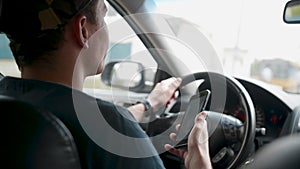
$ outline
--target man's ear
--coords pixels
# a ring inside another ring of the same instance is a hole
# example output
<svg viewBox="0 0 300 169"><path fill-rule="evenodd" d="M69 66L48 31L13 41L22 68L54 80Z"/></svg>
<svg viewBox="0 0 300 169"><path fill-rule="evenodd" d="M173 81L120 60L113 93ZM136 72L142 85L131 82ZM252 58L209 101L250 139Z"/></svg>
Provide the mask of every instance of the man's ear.
<svg viewBox="0 0 300 169"><path fill-rule="evenodd" d="M75 26L74 25L74 29L75 33L74 31L75 37L76 39L78 44L83 48L87 41L88 40L89 34L87 26L87 20L86 16L78 15L80 16L76 16L73 21Z"/></svg>

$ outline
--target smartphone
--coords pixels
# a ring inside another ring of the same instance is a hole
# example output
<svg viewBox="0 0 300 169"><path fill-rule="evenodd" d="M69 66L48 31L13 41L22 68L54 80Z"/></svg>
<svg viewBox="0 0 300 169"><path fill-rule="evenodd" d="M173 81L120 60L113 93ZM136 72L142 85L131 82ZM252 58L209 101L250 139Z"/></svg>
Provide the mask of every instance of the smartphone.
<svg viewBox="0 0 300 169"><path fill-rule="evenodd" d="M210 90L204 90L195 95L193 95L190 99L189 103L180 123L180 127L176 135L176 141L175 139L176 144L173 146L176 148L187 148L187 146L188 136L191 130L194 125L194 121L197 114L204 110L209 99L210 95Z"/></svg>

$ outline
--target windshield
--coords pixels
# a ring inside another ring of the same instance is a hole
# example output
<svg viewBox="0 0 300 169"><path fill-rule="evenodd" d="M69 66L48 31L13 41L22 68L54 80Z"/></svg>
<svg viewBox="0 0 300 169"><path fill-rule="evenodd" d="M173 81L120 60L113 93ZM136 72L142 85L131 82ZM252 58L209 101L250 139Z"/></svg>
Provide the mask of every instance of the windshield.
<svg viewBox="0 0 300 169"><path fill-rule="evenodd" d="M285 0L228 0L224 1L214 0L156 0L156 7L153 12L166 14L183 19L196 25L199 30L203 32L210 41L217 52L221 64L224 72L236 76L249 77L257 79L276 85L281 86L284 90L295 93L300 93L300 25L289 25L284 23L282 18L284 6L286 2ZM194 62L187 58L181 60L189 65L193 72L197 71L197 66L193 66Z"/></svg>

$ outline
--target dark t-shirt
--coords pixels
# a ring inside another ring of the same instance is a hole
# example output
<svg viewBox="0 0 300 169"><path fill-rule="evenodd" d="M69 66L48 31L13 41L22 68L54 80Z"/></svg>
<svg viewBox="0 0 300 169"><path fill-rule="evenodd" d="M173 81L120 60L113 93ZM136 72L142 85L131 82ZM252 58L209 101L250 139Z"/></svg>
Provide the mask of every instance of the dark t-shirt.
<svg viewBox="0 0 300 169"><path fill-rule="evenodd" d="M99 99L90 96L82 92L63 85L43 81L5 77L0 82L0 94L13 97L20 100L48 110L53 113L64 122L71 132L77 145L81 161L82 168L123 169L127 168L138 169L160 169L164 168L163 164L151 142L145 133L141 128L127 109Z"/></svg>

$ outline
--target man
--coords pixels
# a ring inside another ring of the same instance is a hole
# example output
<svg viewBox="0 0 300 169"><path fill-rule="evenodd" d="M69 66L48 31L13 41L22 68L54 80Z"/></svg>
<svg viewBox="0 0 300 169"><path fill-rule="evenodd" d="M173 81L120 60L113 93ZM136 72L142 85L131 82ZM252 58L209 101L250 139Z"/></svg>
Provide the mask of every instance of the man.
<svg viewBox="0 0 300 169"><path fill-rule="evenodd" d="M102 73L104 61L108 47L108 35L104 18L107 10L103 0L34 0L29 2L22 0L2 0L2 11L0 15L0 31L5 32L11 42L10 46L21 73L21 78L6 77L0 81L0 94L10 96L26 102L49 110L64 122L71 132L78 147L82 168L105 168L109 169L116 168L164 168L163 164L151 143L136 121L145 113L146 108L144 104L137 104L127 109L112 104L89 96L82 92L83 82L87 76ZM170 78L157 84L145 103L151 105L154 110L165 105L176 97L175 93L181 82L181 78ZM195 164L203 160L194 160L202 157L200 150L208 157L207 140L204 146L197 141L204 138L202 132L207 133L205 124L204 115L199 115L200 123L195 126L193 137L189 146L193 147L193 154L199 154L192 157L189 152L174 149L166 144L166 148L178 155L185 154L187 167L195 168ZM127 142L119 137L131 140ZM117 132L118 137L113 134ZM132 144L136 146L127 146Z"/></svg>

